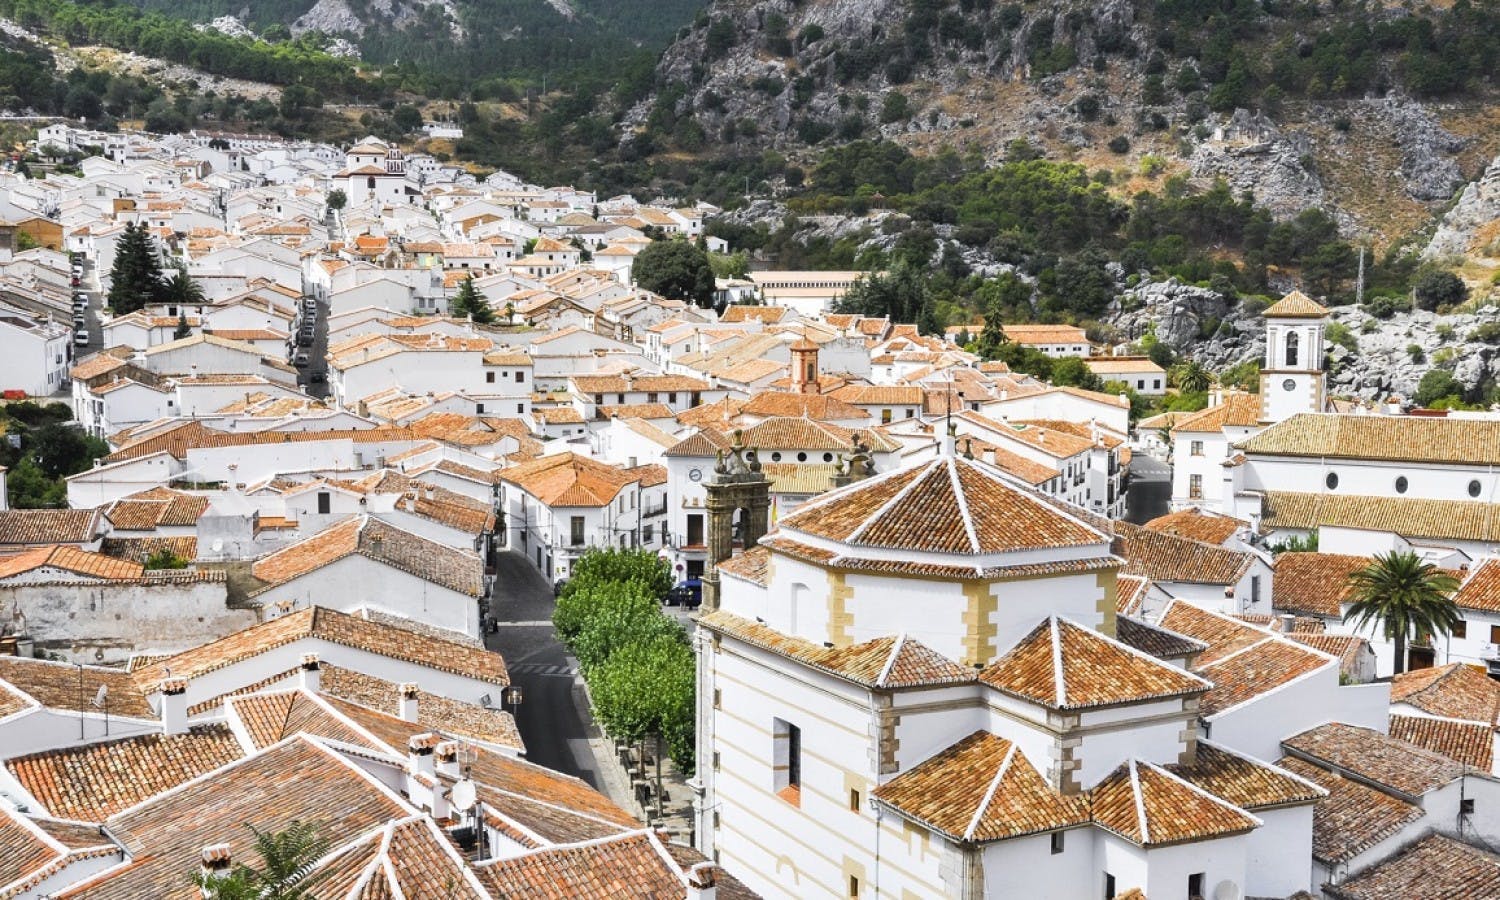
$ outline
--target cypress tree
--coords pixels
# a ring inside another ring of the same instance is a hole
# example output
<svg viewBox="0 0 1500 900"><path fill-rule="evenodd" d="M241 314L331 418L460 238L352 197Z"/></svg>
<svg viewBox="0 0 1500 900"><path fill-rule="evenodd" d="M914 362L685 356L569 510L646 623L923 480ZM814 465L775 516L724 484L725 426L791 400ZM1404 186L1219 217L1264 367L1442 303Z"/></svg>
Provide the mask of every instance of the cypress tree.
<svg viewBox="0 0 1500 900"><path fill-rule="evenodd" d="M475 324L491 324L494 320L494 313L487 300L473 285L473 276L467 276L461 284L457 293L450 303L450 314L456 317L470 316Z"/></svg>
<svg viewBox="0 0 1500 900"><path fill-rule="evenodd" d="M164 287L160 262L153 242L145 226L128 223L123 234L117 239L115 260L111 270L111 284L107 303L117 315L135 311L161 299Z"/></svg>

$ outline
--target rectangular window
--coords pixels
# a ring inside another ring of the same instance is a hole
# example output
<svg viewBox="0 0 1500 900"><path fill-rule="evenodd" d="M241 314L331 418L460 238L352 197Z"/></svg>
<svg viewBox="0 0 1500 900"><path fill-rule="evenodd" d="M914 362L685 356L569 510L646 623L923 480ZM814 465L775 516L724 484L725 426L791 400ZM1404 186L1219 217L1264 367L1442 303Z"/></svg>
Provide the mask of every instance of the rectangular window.
<svg viewBox="0 0 1500 900"><path fill-rule="evenodd" d="M584 542L584 532L585 528L583 516L572 516L570 520L570 538L572 546L581 546Z"/></svg>
<svg viewBox="0 0 1500 900"><path fill-rule="evenodd" d="M676 404L676 392L668 392L668 404Z"/></svg>
<svg viewBox="0 0 1500 900"><path fill-rule="evenodd" d="M1188 877L1188 894L1189 898L1202 898L1206 879L1205 873L1192 873Z"/></svg>
<svg viewBox="0 0 1500 900"><path fill-rule="evenodd" d="M476 415L481 415L486 411L483 403L477 403L476 406Z"/></svg>
<svg viewBox="0 0 1500 900"><path fill-rule="evenodd" d="M518 403L516 407L516 412L518 416L524 414L524 404Z"/></svg>
<svg viewBox="0 0 1500 900"><path fill-rule="evenodd" d="M1195 440L1190 442L1190 455L1197 457L1200 457L1204 455L1204 445L1202 440Z"/></svg>
<svg viewBox="0 0 1500 900"><path fill-rule="evenodd" d="M1065 836L1065 832L1058 831L1052 833L1050 837L1051 851L1053 855L1064 853Z"/></svg>
<svg viewBox="0 0 1500 900"><path fill-rule="evenodd" d="M1202 476L1198 474L1192 474L1190 478L1189 495L1191 499L1201 499L1203 495L1202 492Z"/></svg>
<svg viewBox="0 0 1500 900"><path fill-rule="evenodd" d="M881 420L882 424L889 424L892 420L892 410L888 408L882 410Z"/></svg>
<svg viewBox="0 0 1500 900"><path fill-rule="evenodd" d="M1105 900L1114 900L1116 893L1116 879L1111 873L1105 872L1105 885L1104 896Z"/></svg>
<svg viewBox="0 0 1500 900"><path fill-rule="evenodd" d="M1490 638L1489 642L1492 644L1500 644L1500 625L1491 625L1490 630Z"/></svg>
<svg viewBox="0 0 1500 900"><path fill-rule="evenodd" d="M1261 578L1258 574L1251 577L1250 592L1250 603L1255 606L1260 602Z"/></svg>
<svg viewBox="0 0 1500 900"><path fill-rule="evenodd" d="M642 542L648 544L653 543L653 524L647 523L642 526L641 533Z"/></svg>
<svg viewBox="0 0 1500 900"><path fill-rule="evenodd" d="M773 782L776 793L783 799L796 806L800 806L801 762L800 757L800 728L786 721L778 718L773 720Z"/></svg>
<svg viewBox="0 0 1500 900"><path fill-rule="evenodd" d="M1465 620L1459 620L1453 627L1449 636L1456 638L1466 638L1467 634L1467 624Z"/></svg>
<svg viewBox="0 0 1500 900"><path fill-rule="evenodd" d="M519 370L515 372L515 379L516 383L524 383L525 379L525 375L524 371L519 371Z"/></svg>
<svg viewBox="0 0 1500 900"><path fill-rule="evenodd" d="M491 371L486 371L486 383L495 383L495 372Z"/></svg>
<svg viewBox="0 0 1500 900"><path fill-rule="evenodd" d="M850 788L849 805L850 810L858 813L862 811L862 798L859 790Z"/></svg>
<svg viewBox="0 0 1500 900"><path fill-rule="evenodd" d="M704 518L702 514L690 514L687 518L687 545L692 546L702 545L704 542Z"/></svg>
<svg viewBox="0 0 1500 900"><path fill-rule="evenodd" d="M319 492L317 498L317 506L319 514L329 514L331 511L331 494L328 492Z"/></svg>
<svg viewBox="0 0 1500 900"><path fill-rule="evenodd" d="M849 888L848 897L857 899L860 895L860 884L858 876L849 875Z"/></svg>
<svg viewBox="0 0 1500 900"><path fill-rule="evenodd" d="M655 392L648 392L647 399L647 403L658 403L658 394Z"/></svg>

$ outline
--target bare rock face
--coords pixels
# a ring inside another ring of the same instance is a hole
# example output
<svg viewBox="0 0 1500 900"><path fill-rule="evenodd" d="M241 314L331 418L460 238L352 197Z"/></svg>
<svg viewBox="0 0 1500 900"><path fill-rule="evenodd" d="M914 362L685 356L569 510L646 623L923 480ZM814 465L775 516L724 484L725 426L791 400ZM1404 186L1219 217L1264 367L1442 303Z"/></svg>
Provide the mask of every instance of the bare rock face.
<svg viewBox="0 0 1500 900"><path fill-rule="evenodd" d="M1448 200L1464 179L1454 156L1464 145L1464 141L1443 128L1425 107L1409 99L1388 97L1373 103L1389 126L1392 140L1402 149L1402 161L1398 174L1405 183L1407 193L1415 199L1427 202Z"/></svg>
<svg viewBox="0 0 1500 900"><path fill-rule="evenodd" d="M1263 205L1279 217L1292 216L1307 209L1327 206L1326 192L1320 178L1306 165L1314 150L1310 138L1299 132L1284 132L1266 117L1238 109L1224 125L1215 130L1211 138L1196 146L1190 161L1193 177L1204 180L1224 179L1236 195L1248 190Z"/></svg>
<svg viewBox="0 0 1500 900"><path fill-rule="evenodd" d="M1500 219L1500 157L1495 158L1480 178L1466 187L1455 205L1442 219L1431 240L1423 252L1424 257L1430 259L1461 255L1470 251L1480 230Z"/></svg>
<svg viewBox="0 0 1500 900"><path fill-rule="evenodd" d="M362 35L367 27L365 23L344 0L319 0L314 6L291 24L290 29L295 36L310 31L318 31L328 34L346 34Z"/></svg>

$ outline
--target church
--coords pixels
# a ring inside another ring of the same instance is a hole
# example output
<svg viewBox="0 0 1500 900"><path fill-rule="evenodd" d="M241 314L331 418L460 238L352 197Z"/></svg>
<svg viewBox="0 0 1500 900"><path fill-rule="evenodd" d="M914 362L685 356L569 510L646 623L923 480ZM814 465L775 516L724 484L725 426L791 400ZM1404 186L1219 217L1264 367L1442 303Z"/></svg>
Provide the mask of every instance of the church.
<svg viewBox="0 0 1500 900"><path fill-rule="evenodd" d="M1176 600L1154 623L1132 614L1111 522L1022 487L996 468L957 453L951 437L934 459L875 474L857 458L842 464L843 486L807 503L766 534L758 492L765 484L752 448L732 447L707 483L711 565L695 640L699 657L696 834L699 848L764 896L855 898L1151 897L1155 900L1288 896L1317 888L1327 874L1314 868L1314 808L1328 789L1278 763L1284 741L1337 720L1373 741L1385 739L1388 684L1341 686L1336 659L1265 629ZM748 550L730 556L735 527Z"/></svg>

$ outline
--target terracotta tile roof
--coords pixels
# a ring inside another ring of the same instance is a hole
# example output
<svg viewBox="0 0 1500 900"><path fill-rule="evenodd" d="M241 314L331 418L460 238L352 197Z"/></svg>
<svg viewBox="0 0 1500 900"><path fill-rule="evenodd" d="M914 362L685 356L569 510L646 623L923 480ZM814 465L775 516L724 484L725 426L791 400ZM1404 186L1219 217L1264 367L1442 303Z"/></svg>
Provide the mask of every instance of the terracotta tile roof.
<svg viewBox="0 0 1500 900"><path fill-rule="evenodd" d="M197 900L200 890L184 875L197 870L204 845L228 842L232 859L255 860L253 828L263 832L277 832L294 821L313 822L332 846L340 846L392 819L403 819L416 812L342 757L306 738L297 738L216 771L212 775L156 797L110 818L105 824L128 848L137 848L130 865L108 871L60 895L102 900L136 900L145 896L165 900Z"/></svg>
<svg viewBox="0 0 1500 900"><path fill-rule="evenodd" d="M570 379L575 392L585 395L636 392L698 392L710 390L710 384L702 379L679 375L652 375L638 374L633 376L619 375L575 375Z"/></svg>
<svg viewBox="0 0 1500 900"><path fill-rule="evenodd" d="M870 416L866 410L831 395L792 393L776 391L761 391L742 405L740 412L747 415L773 417L802 418L821 421L867 421Z"/></svg>
<svg viewBox="0 0 1500 900"><path fill-rule="evenodd" d="M119 559L135 562L143 562L146 558L161 552L169 552L183 559L194 560L197 556L197 538L190 536L152 536L150 537L106 537L101 540L99 553Z"/></svg>
<svg viewBox="0 0 1500 900"><path fill-rule="evenodd" d="M1349 773L1370 783L1382 786L1397 794L1415 800L1427 792L1451 782L1464 774L1463 766L1448 758L1370 729L1336 722L1322 725L1284 740L1281 744L1288 754Z"/></svg>
<svg viewBox="0 0 1500 900"><path fill-rule="evenodd" d="M110 712L114 715L156 720L156 715L129 673L119 669L90 666L79 667L69 664L20 657L0 655L0 680L42 706L60 710L98 712L91 704L101 686L106 687ZM0 701L14 707L6 692L0 692ZM83 684L80 692L80 674Z"/></svg>
<svg viewBox="0 0 1500 900"><path fill-rule="evenodd" d="M959 555L977 555L1102 543L1103 535L1012 484L992 468L972 460L940 458L927 463L869 479L812 500L779 522L781 529L847 543L852 546Z"/></svg>
<svg viewBox="0 0 1500 900"><path fill-rule="evenodd" d="M132 805L242 757L244 752L228 727L220 725L197 726L182 735L147 734L109 742L52 750L6 760L6 770L53 816L83 821L100 821Z"/></svg>
<svg viewBox="0 0 1500 900"><path fill-rule="evenodd" d="M70 371L70 377L76 381L89 381L129 365L128 353L122 356L109 351L105 351L91 355L72 367Z"/></svg>
<svg viewBox="0 0 1500 900"><path fill-rule="evenodd" d="M595 839L638 828L639 824L631 815L583 781L530 762L477 747L470 765L470 776L477 784L479 797L486 808L486 817L520 827L546 841L563 842Z"/></svg>
<svg viewBox="0 0 1500 900"><path fill-rule="evenodd" d="M1338 864L1353 858L1423 817L1423 808L1297 757L1285 756L1275 764L1328 790L1329 795L1314 806L1312 856L1321 863Z"/></svg>
<svg viewBox="0 0 1500 900"><path fill-rule="evenodd" d="M1361 556L1312 552L1284 552L1276 556L1272 600L1273 608L1279 611L1340 619L1343 613L1342 606L1350 593L1349 576L1370 564L1370 558Z"/></svg>
<svg viewBox="0 0 1500 900"><path fill-rule="evenodd" d="M965 452L983 459L998 468L1032 486L1041 485L1060 475L1060 470L1032 460L1019 454L986 441L968 436L964 436L959 447Z"/></svg>
<svg viewBox="0 0 1500 900"><path fill-rule="evenodd" d="M904 635L885 637L841 647L826 647L801 638L786 635L771 628L717 609L700 617L699 624L718 634L729 636L751 645L801 663L817 670L865 687L897 688L972 682L976 676L974 672Z"/></svg>
<svg viewBox="0 0 1500 900"><path fill-rule="evenodd" d="M115 501L104 508L104 514L116 530L137 531L152 530L158 527L193 526L210 505L208 497L191 495L164 487L156 487Z"/></svg>
<svg viewBox="0 0 1500 900"><path fill-rule="evenodd" d="M451 840L429 815L416 815L386 823L351 843L334 850L316 870L308 900L330 900L354 897L364 900L389 900L394 897L415 900L492 900L477 884Z"/></svg>
<svg viewBox="0 0 1500 900"><path fill-rule="evenodd" d="M1471 501L1337 494L1269 491L1265 493L1262 529L1293 529L1308 530L1324 526L1337 526L1391 532L1410 538L1452 539L1491 543L1500 541L1500 504Z"/></svg>
<svg viewBox="0 0 1500 900"><path fill-rule="evenodd" d="M717 567L718 571L765 587L769 583L771 555L769 549L762 547L755 547L719 563Z"/></svg>
<svg viewBox="0 0 1500 900"><path fill-rule="evenodd" d="M678 414L677 420L682 426L703 427L707 426L722 427L728 422L738 416L746 401L727 397L722 400L697 406Z"/></svg>
<svg viewBox="0 0 1500 900"><path fill-rule="evenodd" d="M506 468L499 473L502 480L521 487L548 507L602 507L612 502L622 489L636 479L620 469L571 452L546 456Z"/></svg>
<svg viewBox="0 0 1500 900"><path fill-rule="evenodd" d="M856 436L874 452L891 452L901 449L899 443L875 429L851 429L830 423L795 417L770 417L743 430L742 437L745 446L755 448L760 451L793 450L849 452ZM857 416L865 417L861 410Z"/></svg>
<svg viewBox="0 0 1500 900"><path fill-rule="evenodd" d="M1462 418L1302 413L1273 425L1237 445L1249 455L1306 457L1455 464L1469 467L1500 464L1500 421Z"/></svg>
<svg viewBox="0 0 1500 900"><path fill-rule="evenodd" d="M192 679L287 644L310 637L505 687L510 682L502 656L474 646L376 622L323 607L309 607L248 628L221 639L154 662L136 670L134 676L140 684L153 688L169 668L174 676Z"/></svg>
<svg viewBox="0 0 1500 900"><path fill-rule="evenodd" d="M106 580L131 580L141 578L143 569L140 563L118 559L68 545L35 547L6 557L0 557L0 581L40 569L56 569L67 573L67 577Z"/></svg>
<svg viewBox="0 0 1500 900"><path fill-rule="evenodd" d="M1268 630L1254 627L1227 616L1220 615L1188 603L1174 601L1167 606L1158 623L1162 627L1208 644L1208 649L1199 655L1195 664L1200 667L1211 665L1229 655L1261 642L1271 635Z"/></svg>
<svg viewBox="0 0 1500 900"><path fill-rule="evenodd" d="M1124 573L1146 577L1156 582L1180 582L1219 585L1232 585L1238 582L1255 561L1253 554L1151 530L1121 521L1114 524L1116 538L1114 552L1125 559Z"/></svg>
<svg viewBox="0 0 1500 900"><path fill-rule="evenodd" d="M1151 586L1150 580L1144 577L1121 574L1116 578L1117 598L1117 612L1124 615L1134 615L1138 613L1145 596Z"/></svg>
<svg viewBox="0 0 1500 900"><path fill-rule="evenodd" d="M601 841L544 848L506 859L476 864L474 871L487 890L497 897L524 897L533 900L617 900L621 898L675 898L687 895L685 875L681 866L672 858L653 832L639 831Z"/></svg>
<svg viewBox="0 0 1500 900"><path fill-rule="evenodd" d="M1407 704L1434 716L1484 722L1492 725L1500 724L1500 683L1490 679L1482 667L1461 663L1450 664L1398 674L1391 679L1390 700L1392 705Z"/></svg>
<svg viewBox="0 0 1500 900"><path fill-rule="evenodd" d="M1492 772L1494 757L1495 727L1488 723L1429 717L1392 714L1389 718L1389 732L1391 737L1410 743L1486 773Z"/></svg>
<svg viewBox="0 0 1500 900"><path fill-rule="evenodd" d="M93 509L17 509L13 510L0 510L0 546L59 544L84 544L94 541L100 528L98 511Z"/></svg>
<svg viewBox="0 0 1500 900"><path fill-rule="evenodd" d="M476 554L452 548L396 527L371 516L361 515L338 524L260 559L252 565L252 574L270 587L289 582L351 555L357 554L456 592L478 597L483 594L483 564Z"/></svg>
<svg viewBox="0 0 1500 900"><path fill-rule="evenodd" d="M65 855L66 848L60 846L44 831L26 817L7 806L0 806L0 891L15 882L44 869ZM98 842L107 843L107 838L99 837Z"/></svg>
<svg viewBox="0 0 1500 900"><path fill-rule="evenodd" d="M1053 790L1014 743L985 731L977 731L877 788L873 796L901 815L956 841L982 843L1089 823L1088 799L1082 795L1064 796Z"/></svg>
<svg viewBox="0 0 1500 900"><path fill-rule="evenodd" d="M1016 343L1032 345L1039 344L1075 343L1088 344L1085 329L1076 326L1057 324L1002 324L1002 330L1008 339Z"/></svg>
<svg viewBox="0 0 1500 900"><path fill-rule="evenodd" d="M993 580L1003 578L1025 578L1083 572L1096 573L1117 569L1120 561L1114 557L1096 557L1050 562L991 566L931 563L900 560L864 558L809 546L775 532L759 541L759 545L781 554L829 568L882 574L956 580Z"/></svg>
<svg viewBox="0 0 1500 900"><path fill-rule="evenodd" d="M1055 709L1070 710L1200 694L1210 687L1209 683L1177 667L1165 663L1069 621L1051 616L978 674L980 681L1004 692Z"/></svg>
<svg viewBox="0 0 1500 900"><path fill-rule="evenodd" d="M1255 817L1151 763L1133 759L1123 764L1088 792L1094 821L1106 829L1140 846L1149 847L1191 842L1247 832L1261 824Z"/></svg>
<svg viewBox="0 0 1500 900"><path fill-rule="evenodd" d="M1420 898L1427 900L1466 900L1484 897L1500 897L1500 856L1441 834L1432 833L1387 859L1336 885L1324 885L1324 893L1336 900L1384 900L1397 897Z"/></svg>
<svg viewBox="0 0 1500 900"><path fill-rule="evenodd" d="M1300 291L1293 290L1261 313L1263 318L1323 318L1329 315L1328 309L1315 302Z"/></svg>
<svg viewBox="0 0 1500 900"><path fill-rule="evenodd" d="M418 690L418 719L414 726L420 731L436 731L456 737L473 739L524 751L524 744L512 714L499 708L487 708ZM332 665L323 665L320 689L321 694L364 707L382 715L393 716L399 714L401 694L400 685L354 670Z"/></svg>
<svg viewBox="0 0 1500 900"><path fill-rule="evenodd" d="M1015 440L1058 459L1064 459L1089 451L1094 445L1090 438L1078 436L1071 431L1015 422L998 422L968 409L955 416L962 421L986 429L999 438Z"/></svg>
<svg viewBox="0 0 1500 900"><path fill-rule="evenodd" d="M313 696L302 689L269 693L255 693L225 699L225 711L241 724L255 750L261 750L295 734L304 733L359 747L380 750L385 749Z"/></svg>
<svg viewBox="0 0 1500 900"><path fill-rule="evenodd" d="M196 421L187 421L166 430L126 444L102 459L108 464L165 451L178 459L185 459L190 449L341 440L349 440L355 443L374 443L418 440L419 436L405 428L383 426L378 428L297 432L224 432L209 428Z"/></svg>
<svg viewBox="0 0 1500 900"><path fill-rule="evenodd" d="M1259 395L1239 392L1225 393L1221 403L1197 412L1181 415L1173 420L1172 433L1221 433L1225 427L1249 428L1259 424L1261 413L1261 399Z"/></svg>
<svg viewBox="0 0 1500 900"><path fill-rule="evenodd" d="M1176 763L1165 766L1168 770L1194 785L1239 808L1249 811L1315 802L1327 796L1327 791L1308 780L1287 771L1239 754L1217 744L1199 738L1193 764Z"/></svg>
<svg viewBox="0 0 1500 900"><path fill-rule="evenodd" d="M1362 657L1369 649L1369 641L1365 638L1353 635L1342 635L1326 633L1303 633L1295 631L1288 636L1292 641L1333 657L1339 661L1341 673L1353 678L1357 676Z"/></svg>
<svg viewBox="0 0 1500 900"><path fill-rule="evenodd" d="M1127 646L1158 659L1169 660L1181 659L1192 656L1208 648L1206 643L1126 615L1116 615L1116 639Z"/></svg>
<svg viewBox="0 0 1500 900"><path fill-rule="evenodd" d="M923 403L924 389L914 385L869 385L851 384L834 390L831 396L845 403L856 406L871 405L887 406L904 405L920 407Z"/></svg>
<svg viewBox="0 0 1500 900"><path fill-rule="evenodd" d="M1248 530L1248 524L1232 517L1204 512L1194 507L1159 517L1145 523L1146 529L1216 545L1221 545L1243 528Z"/></svg>
<svg viewBox="0 0 1500 900"><path fill-rule="evenodd" d="M1225 655L1219 656L1208 664L1197 664L1194 670L1213 683L1213 687L1203 698L1200 708L1201 716L1212 716L1266 694L1293 681L1322 669L1338 667L1336 660L1290 640L1275 636L1268 636L1259 642Z"/></svg>
<svg viewBox="0 0 1500 900"><path fill-rule="evenodd" d="M1454 601L1460 608L1493 612L1500 612L1500 559L1488 557L1481 560L1462 583L1454 596Z"/></svg>
<svg viewBox="0 0 1500 900"><path fill-rule="evenodd" d="M613 405L601 405L596 408L597 415L605 419L620 418L667 419L674 418L674 412L664 403L641 403L639 404ZM571 410L572 406L559 408Z"/></svg>

